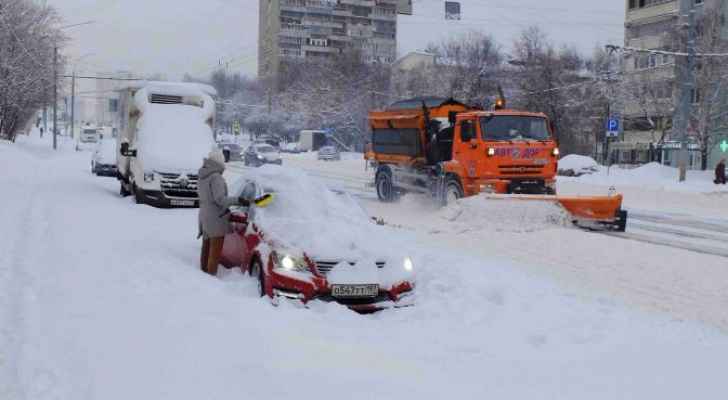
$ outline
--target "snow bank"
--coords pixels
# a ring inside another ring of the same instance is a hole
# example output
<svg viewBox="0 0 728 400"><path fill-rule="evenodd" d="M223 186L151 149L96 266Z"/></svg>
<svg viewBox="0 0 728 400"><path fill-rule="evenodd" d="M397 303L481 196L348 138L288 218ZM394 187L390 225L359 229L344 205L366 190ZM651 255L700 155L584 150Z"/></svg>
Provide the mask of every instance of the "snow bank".
<svg viewBox="0 0 728 400"><path fill-rule="evenodd" d="M499 232L532 232L562 226L570 226L570 220L568 214L554 202L505 199L490 199L484 196L474 196L457 201L438 212L438 217L443 221L443 228L460 233L483 231L485 230Z"/></svg>
<svg viewBox="0 0 728 400"><path fill-rule="evenodd" d="M728 192L728 187L724 185L714 185L713 180L713 171L688 171L687 180L682 183L678 182L678 169L662 165L658 163L651 163L632 169L624 169L616 167L607 168L602 166L596 173L575 178L559 178L568 180L573 179L578 182L590 184L614 186L621 185L663 190L705 193L718 192Z"/></svg>
<svg viewBox="0 0 728 400"><path fill-rule="evenodd" d="M573 154L571 154L560 159L558 163L558 174L564 176L579 176L593 173L598 171L599 167L596 161L590 157Z"/></svg>

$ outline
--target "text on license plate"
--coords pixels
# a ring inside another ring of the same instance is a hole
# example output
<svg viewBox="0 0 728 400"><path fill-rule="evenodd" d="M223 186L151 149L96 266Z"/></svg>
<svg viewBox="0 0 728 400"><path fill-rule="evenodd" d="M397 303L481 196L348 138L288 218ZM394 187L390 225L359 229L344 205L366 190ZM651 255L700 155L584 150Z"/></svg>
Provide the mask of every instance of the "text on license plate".
<svg viewBox="0 0 728 400"><path fill-rule="evenodd" d="M182 200L172 199L171 201L171 205L176 206L193 206L194 204L194 200Z"/></svg>
<svg viewBox="0 0 728 400"><path fill-rule="evenodd" d="M377 296L380 287L376 284L366 284L362 285L331 285L332 296L336 297L345 298L354 298L373 297Z"/></svg>

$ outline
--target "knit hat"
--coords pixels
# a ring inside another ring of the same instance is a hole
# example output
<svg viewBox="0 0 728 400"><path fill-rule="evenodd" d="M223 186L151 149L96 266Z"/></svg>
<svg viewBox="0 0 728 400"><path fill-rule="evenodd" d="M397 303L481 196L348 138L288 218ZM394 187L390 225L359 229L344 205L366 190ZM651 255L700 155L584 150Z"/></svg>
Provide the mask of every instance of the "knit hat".
<svg viewBox="0 0 728 400"><path fill-rule="evenodd" d="M218 149L212 149L208 155L208 159L224 165L225 163L225 159L224 155L222 151Z"/></svg>

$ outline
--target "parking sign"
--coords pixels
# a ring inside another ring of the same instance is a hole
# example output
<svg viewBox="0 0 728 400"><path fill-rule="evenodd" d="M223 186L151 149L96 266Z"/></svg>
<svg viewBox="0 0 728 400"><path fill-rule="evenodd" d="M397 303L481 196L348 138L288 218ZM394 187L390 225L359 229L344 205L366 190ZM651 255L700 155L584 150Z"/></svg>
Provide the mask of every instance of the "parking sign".
<svg viewBox="0 0 728 400"><path fill-rule="evenodd" d="M608 119L607 124L607 137L618 137L619 135L619 125L620 123L618 118L612 117Z"/></svg>

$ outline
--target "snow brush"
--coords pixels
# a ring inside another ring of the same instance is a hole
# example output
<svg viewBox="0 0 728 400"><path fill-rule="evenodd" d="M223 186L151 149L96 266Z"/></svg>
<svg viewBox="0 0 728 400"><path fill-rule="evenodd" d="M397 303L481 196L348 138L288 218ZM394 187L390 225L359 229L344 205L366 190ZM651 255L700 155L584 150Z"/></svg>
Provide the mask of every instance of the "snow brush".
<svg viewBox="0 0 728 400"><path fill-rule="evenodd" d="M255 205L260 208L264 208L268 206L273 200L274 196L271 194L265 194L255 199L254 202Z"/></svg>

